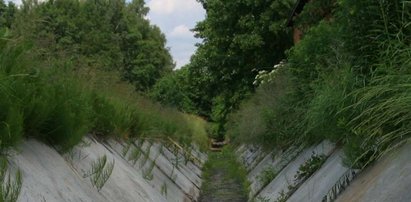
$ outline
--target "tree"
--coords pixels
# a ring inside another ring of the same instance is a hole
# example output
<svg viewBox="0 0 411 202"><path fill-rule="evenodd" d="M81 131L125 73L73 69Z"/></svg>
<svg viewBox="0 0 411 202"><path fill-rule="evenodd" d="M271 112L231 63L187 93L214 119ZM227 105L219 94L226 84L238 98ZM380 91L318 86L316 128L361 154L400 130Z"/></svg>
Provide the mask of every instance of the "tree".
<svg viewBox="0 0 411 202"><path fill-rule="evenodd" d="M8 2L8 4L6 5L3 0L1 0L0 3L0 28L11 28L11 26L13 23L15 15L17 11L17 9L16 5L12 2Z"/></svg>
<svg viewBox="0 0 411 202"><path fill-rule="evenodd" d="M15 33L33 42L39 54L44 60L56 63L73 63L76 69L87 69L91 71L95 69L106 71L116 71L121 72L123 79L133 84L137 90L145 92L152 87L159 78L170 72L175 67L172 58L166 46L166 40L164 35L158 27L154 26L145 18L148 11L143 0L134 0L127 4L125 0L52 0L40 3L34 0L28 0L23 2L16 26Z"/></svg>
<svg viewBox="0 0 411 202"><path fill-rule="evenodd" d="M151 25L149 21L145 17L148 12L148 8L144 6L144 1L140 0L134 0L125 8L124 15L127 26L127 32L122 32L122 43L121 48L124 55L124 66L122 70L123 76L124 79L134 84L137 90L147 92L156 82L159 79L166 74L170 73L175 66L169 51L166 47L166 40L165 36L157 26Z"/></svg>
<svg viewBox="0 0 411 202"><path fill-rule="evenodd" d="M254 1L246 0L204 0L200 2L206 10L207 15L205 20L198 23L195 29L197 37L203 39L203 43L199 44L196 54L192 57L190 67L191 75L200 76L207 75L207 83L199 83L202 89L206 90L207 95L196 101L196 103L205 103L212 106L201 106L202 109L207 109L207 116L218 122L218 126L216 130L221 136L224 132L223 126L228 113L238 108L239 102L245 98L248 93L253 91L254 88L252 84L257 73L260 70L271 68L285 58L285 52L292 44L291 35L290 31L285 26L289 13L293 4L291 0L272 1L258 0Z"/></svg>

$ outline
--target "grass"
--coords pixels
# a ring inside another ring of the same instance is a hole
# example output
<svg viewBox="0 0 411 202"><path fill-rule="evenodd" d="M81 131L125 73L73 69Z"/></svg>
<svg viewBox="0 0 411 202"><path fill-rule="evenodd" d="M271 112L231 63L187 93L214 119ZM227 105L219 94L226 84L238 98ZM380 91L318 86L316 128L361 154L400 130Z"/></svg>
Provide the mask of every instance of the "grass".
<svg viewBox="0 0 411 202"><path fill-rule="evenodd" d="M355 167L363 167L399 145L411 137L411 128L408 126L411 121L411 93L410 89L411 83L411 74L404 74L402 75L395 75L379 76L373 79L369 86L365 88L357 90L352 94L358 99L348 108L358 112L354 118L349 123L356 135L353 139L360 142L356 147L354 151L358 151L358 154L348 153Z"/></svg>
<svg viewBox="0 0 411 202"><path fill-rule="evenodd" d="M259 176L257 176L258 181L259 180L262 185L261 187L265 187L278 175L278 171L273 167L271 166L263 170Z"/></svg>
<svg viewBox="0 0 411 202"><path fill-rule="evenodd" d="M300 110L300 107L290 107L288 102L294 102L293 98L290 93L293 91L294 85L290 79L285 67L279 69L275 72L274 79L270 82L266 82L257 89L255 95L250 99L245 101L240 108L240 110L230 115L229 121L226 125L227 131L227 136L236 143L254 143L271 149L274 145L280 148L288 148L291 144L295 144L299 136L297 135L302 133Z"/></svg>
<svg viewBox="0 0 411 202"><path fill-rule="evenodd" d="M103 187L110 177L114 168L114 163L115 165L114 159L112 162L108 162L107 157L106 155L105 155L95 160L96 161L92 163L90 171L86 174L85 175L84 177L89 177L91 182L93 186L97 188L99 192Z"/></svg>
<svg viewBox="0 0 411 202"><path fill-rule="evenodd" d="M67 152L74 146L80 143L85 135L92 133L101 138L115 138L132 141L137 138L170 139L177 142L186 148L195 143L205 150L207 146L206 122L198 117L181 113L175 109L163 107L135 93L134 86L122 81L116 72L99 70L91 68L76 69L68 60L56 61L43 61L37 58L33 58L33 50L25 42L14 39L10 39L4 30L0 30L0 152L17 146L24 138L36 138L54 147L61 152ZM92 167L91 181L96 188L100 190L108 178L113 168L112 164L105 159L99 159ZM137 159L140 155L135 152L133 158Z"/></svg>
<svg viewBox="0 0 411 202"><path fill-rule="evenodd" d="M19 196L21 189L22 183L22 179L20 171L16 171L18 172L13 176L9 173L8 172L8 164L6 159L1 157L0 162L0 184L1 182L0 191L0 201L11 202L16 202Z"/></svg>
<svg viewBox="0 0 411 202"><path fill-rule="evenodd" d="M3 32L4 37L0 37L0 94L1 98L0 103L0 148L8 148L14 146L25 137L34 137L52 145L62 152L67 151L75 145L79 143L86 134L93 133L102 138L112 137L126 139L133 139L139 137L146 137L159 138L168 137L184 145L189 145L194 142L204 148L207 144L205 128L207 123L198 117L181 113L174 109L163 107L148 100L135 92L133 86L121 81L118 75L114 72L108 72L90 68L89 71L72 69L72 63L58 62L52 67L42 65L54 65L49 62L45 63L35 60L29 64L31 49L22 42L8 40Z"/></svg>
<svg viewBox="0 0 411 202"><path fill-rule="evenodd" d="M295 176L295 180L298 181L303 181L309 177L323 165L326 160L326 156L324 155L318 155L314 153L313 153L311 157L305 163L300 166Z"/></svg>
<svg viewBox="0 0 411 202"><path fill-rule="evenodd" d="M247 201L249 190L249 183L246 176L247 174L246 169L237 161L236 156L233 149L229 147L225 147L222 152L218 153L210 153L208 157L208 161L204 164L203 171L203 179L202 188L199 201L230 201Z"/></svg>
<svg viewBox="0 0 411 202"><path fill-rule="evenodd" d="M198 145L200 149L204 151L207 149L208 149L208 139L207 130L208 123L203 119L197 116L186 114L184 114L184 116L189 124L188 125L190 128L192 132L193 136L191 137L192 141Z"/></svg>
<svg viewBox="0 0 411 202"><path fill-rule="evenodd" d="M332 4L332 16L331 20L303 19L316 21L305 32L301 41L289 50L284 68L280 68L274 71L274 77L270 76L262 82L258 80L256 83L261 83L252 97L244 102L238 111L232 114L226 126L231 139L240 143L252 143L262 145L272 149L284 149L292 143L308 145L327 139L341 145L345 152L344 163L353 168L363 168L398 146L411 137L411 104L411 61L410 40L411 28L410 24L411 8L410 2L401 0L389 1L366 1L344 0ZM315 3L306 9L314 9Z"/></svg>

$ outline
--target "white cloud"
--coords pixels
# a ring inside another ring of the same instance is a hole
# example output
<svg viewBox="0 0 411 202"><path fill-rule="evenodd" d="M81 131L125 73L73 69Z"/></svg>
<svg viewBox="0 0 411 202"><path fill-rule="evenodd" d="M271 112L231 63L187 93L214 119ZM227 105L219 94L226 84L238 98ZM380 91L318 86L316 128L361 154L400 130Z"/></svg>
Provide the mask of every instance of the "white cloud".
<svg viewBox="0 0 411 202"><path fill-rule="evenodd" d="M195 44L201 41L198 39L194 38L194 34L189 30L195 27L196 23L204 19L205 17L205 11L200 3L195 0L146 0L146 4L150 9L148 16L151 23L155 24L161 28L162 32L166 34L167 42L167 46L170 47L170 52L177 64L176 69L188 63L191 56L196 50Z"/></svg>
<svg viewBox="0 0 411 202"><path fill-rule="evenodd" d="M22 1L20 0L11 0L7 1L7 0L4 2L9 2L10 1L17 5L21 5L22 3Z"/></svg>
<svg viewBox="0 0 411 202"><path fill-rule="evenodd" d="M192 43L193 42L186 42L183 41L179 42L175 42L170 45L174 45L172 51L173 57L176 62L176 67L179 68L182 66L183 66L189 62L191 55L194 54L195 50L195 48Z"/></svg>
<svg viewBox="0 0 411 202"><path fill-rule="evenodd" d="M193 33L190 30L186 25L179 25L175 27L174 28L170 33L169 35L172 37L179 38L188 38L193 37Z"/></svg>
<svg viewBox="0 0 411 202"><path fill-rule="evenodd" d="M22 4L22 0L5 0L5 2L12 2L18 6L21 6ZM48 0L38 0L39 3L45 2Z"/></svg>
<svg viewBox="0 0 411 202"><path fill-rule="evenodd" d="M165 15L177 12L181 12L193 10L197 10L198 11L202 9L201 5L197 2L194 0L152 0L147 3L147 4L150 8L153 13Z"/></svg>

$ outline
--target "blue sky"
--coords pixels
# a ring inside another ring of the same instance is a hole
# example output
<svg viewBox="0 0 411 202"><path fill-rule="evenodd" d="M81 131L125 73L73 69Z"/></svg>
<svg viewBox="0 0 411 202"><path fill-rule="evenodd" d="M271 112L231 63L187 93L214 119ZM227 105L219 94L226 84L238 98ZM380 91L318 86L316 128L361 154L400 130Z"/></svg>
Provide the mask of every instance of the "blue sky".
<svg viewBox="0 0 411 202"><path fill-rule="evenodd" d="M205 11L200 4L195 0L146 0L146 3L150 10L148 17L150 21L160 27L163 32L166 35L168 43L167 45L170 49L173 57L176 63L176 69L188 63L191 56L196 50L195 43L201 42L199 40L194 38L194 34L189 30L195 27L196 22L203 20L205 17Z"/></svg>
<svg viewBox="0 0 411 202"><path fill-rule="evenodd" d="M194 28L196 22L203 20L205 17L205 11L200 4L195 0L145 0L146 4L150 9L148 16L148 19L154 24L160 27L162 31L166 36L167 40L167 47L169 47L174 60L176 63L176 69L188 63L191 56L196 50L195 43L201 42L194 37L190 29ZM17 4L21 4L21 0L10 0Z"/></svg>

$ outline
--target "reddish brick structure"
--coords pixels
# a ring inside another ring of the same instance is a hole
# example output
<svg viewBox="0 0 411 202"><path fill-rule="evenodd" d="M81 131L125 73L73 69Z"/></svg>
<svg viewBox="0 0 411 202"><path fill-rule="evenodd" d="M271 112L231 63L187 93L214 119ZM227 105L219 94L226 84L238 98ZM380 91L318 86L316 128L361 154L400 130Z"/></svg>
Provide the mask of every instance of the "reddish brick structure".
<svg viewBox="0 0 411 202"><path fill-rule="evenodd" d="M292 12L287 22L287 27L293 27L293 36L294 44L298 43L301 40L303 33L300 29L294 26L294 21L297 16L301 13L306 3L307 3L311 0L298 0L295 6L294 7Z"/></svg>

